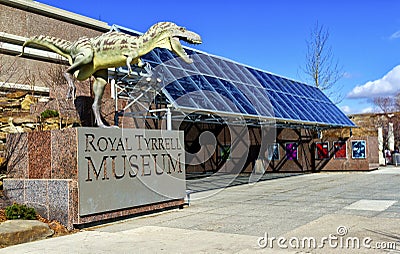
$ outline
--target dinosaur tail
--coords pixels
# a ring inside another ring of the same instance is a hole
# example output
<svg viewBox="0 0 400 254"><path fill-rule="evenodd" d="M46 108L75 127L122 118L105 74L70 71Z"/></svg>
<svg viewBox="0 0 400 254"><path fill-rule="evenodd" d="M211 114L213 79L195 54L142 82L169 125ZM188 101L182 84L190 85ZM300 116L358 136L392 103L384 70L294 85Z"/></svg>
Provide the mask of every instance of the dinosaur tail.
<svg viewBox="0 0 400 254"><path fill-rule="evenodd" d="M55 52L56 53L65 57L70 61L72 61L70 54L72 42L62 39L52 37L48 36L38 35L40 36L35 36L28 39L23 44L21 53L17 56L23 56L25 47L31 44L34 44L45 47Z"/></svg>

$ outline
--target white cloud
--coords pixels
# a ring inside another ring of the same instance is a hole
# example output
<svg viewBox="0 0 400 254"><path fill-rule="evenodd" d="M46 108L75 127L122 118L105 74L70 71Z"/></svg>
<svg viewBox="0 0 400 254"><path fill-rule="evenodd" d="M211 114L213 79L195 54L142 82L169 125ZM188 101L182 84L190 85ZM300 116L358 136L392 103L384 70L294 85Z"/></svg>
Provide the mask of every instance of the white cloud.
<svg viewBox="0 0 400 254"><path fill-rule="evenodd" d="M400 38L400 30L398 31L397 31L390 36L390 39L396 39Z"/></svg>
<svg viewBox="0 0 400 254"><path fill-rule="evenodd" d="M374 108L372 107L366 107L368 108L364 108L361 112L362 113L373 113L374 112Z"/></svg>
<svg viewBox="0 0 400 254"><path fill-rule="evenodd" d="M339 108L347 115L351 114L368 113L372 113L374 112L374 108L372 106L368 106L364 108L360 109L361 108L356 108L346 105L342 106Z"/></svg>
<svg viewBox="0 0 400 254"><path fill-rule="evenodd" d="M354 76L350 74L352 73L345 71L347 72L343 73L343 78L351 78Z"/></svg>
<svg viewBox="0 0 400 254"><path fill-rule="evenodd" d="M379 96L388 96L395 95L400 89L400 65L395 67L384 76L380 79L373 81L368 82L363 85L357 86L347 95L347 98L355 99L366 98L371 98Z"/></svg>
<svg viewBox="0 0 400 254"><path fill-rule="evenodd" d="M351 112L351 108L348 106L346 105L339 108L346 114L350 114Z"/></svg>

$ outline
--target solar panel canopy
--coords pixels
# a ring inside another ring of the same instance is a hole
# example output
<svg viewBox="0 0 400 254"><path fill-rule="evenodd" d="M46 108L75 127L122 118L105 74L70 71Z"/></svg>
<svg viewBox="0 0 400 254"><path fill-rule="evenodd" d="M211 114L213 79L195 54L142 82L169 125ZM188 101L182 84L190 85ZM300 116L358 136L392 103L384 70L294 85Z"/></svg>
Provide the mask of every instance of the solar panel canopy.
<svg viewBox="0 0 400 254"><path fill-rule="evenodd" d="M235 116L247 119L273 120L279 123L287 123L305 125L337 127L355 127L354 123L318 88L255 68L237 63L228 59L208 54L188 47L184 47L186 52L193 60L193 64L187 64L168 50L157 48L142 57L143 61L148 63L153 67L154 73L161 74L162 84L162 92L168 99L175 109L185 112L208 112L219 115ZM133 35L141 35L137 32L114 24L113 29Z"/></svg>

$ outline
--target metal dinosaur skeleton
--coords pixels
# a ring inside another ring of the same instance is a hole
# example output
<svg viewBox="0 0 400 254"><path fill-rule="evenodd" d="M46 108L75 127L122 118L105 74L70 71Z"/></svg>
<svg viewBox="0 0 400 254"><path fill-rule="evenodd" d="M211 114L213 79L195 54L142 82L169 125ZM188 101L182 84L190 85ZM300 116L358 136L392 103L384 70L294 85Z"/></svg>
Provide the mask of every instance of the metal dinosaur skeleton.
<svg viewBox="0 0 400 254"><path fill-rule="evenodd" d="M93 84L94 102L92 106L96 122L99 127L106 127L101 118L100 110L101 106L101 101L108 78L108 69L127 65L129 74L138 74L132 72L131 63L143 68L144 65L140 58L155 48L164 48L170 50L180 57L187 63L192 63L192 61L181 46L180 39L191 44L200 44L202 41L199 35L175 24L170 22L160 22L150 27L146 33L140 36L133 36L123 33L114 31L105 33L97 37L91 38L83 37L73 42L57 38L42 35L32 37L24 42L20 56L23 55L25 47L31 44L43 46L68 59L70 66L65 72L64 75L68 82L69 88L67 98L75 97L75 86L73 81L73 77L79 80L85 80L93 76L95 80Z"/></svg>

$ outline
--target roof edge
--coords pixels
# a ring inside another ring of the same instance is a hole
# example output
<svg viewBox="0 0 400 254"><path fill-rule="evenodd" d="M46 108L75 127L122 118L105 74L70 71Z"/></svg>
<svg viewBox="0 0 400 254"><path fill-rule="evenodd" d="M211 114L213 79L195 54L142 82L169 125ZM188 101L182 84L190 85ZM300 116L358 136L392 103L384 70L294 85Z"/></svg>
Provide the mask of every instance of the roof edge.
<svg viewBox="0 0 400 254"><path fill-rule="evenodd" d="M34 1L22 0L0 0L0 4L9 6L23 10L39 14L49 17L54 18L79 25L85 27L86 27L100 31L109 31L110 27L108 23L90 18L85 16L81 15L68 11L55 7Z"/></svg>

